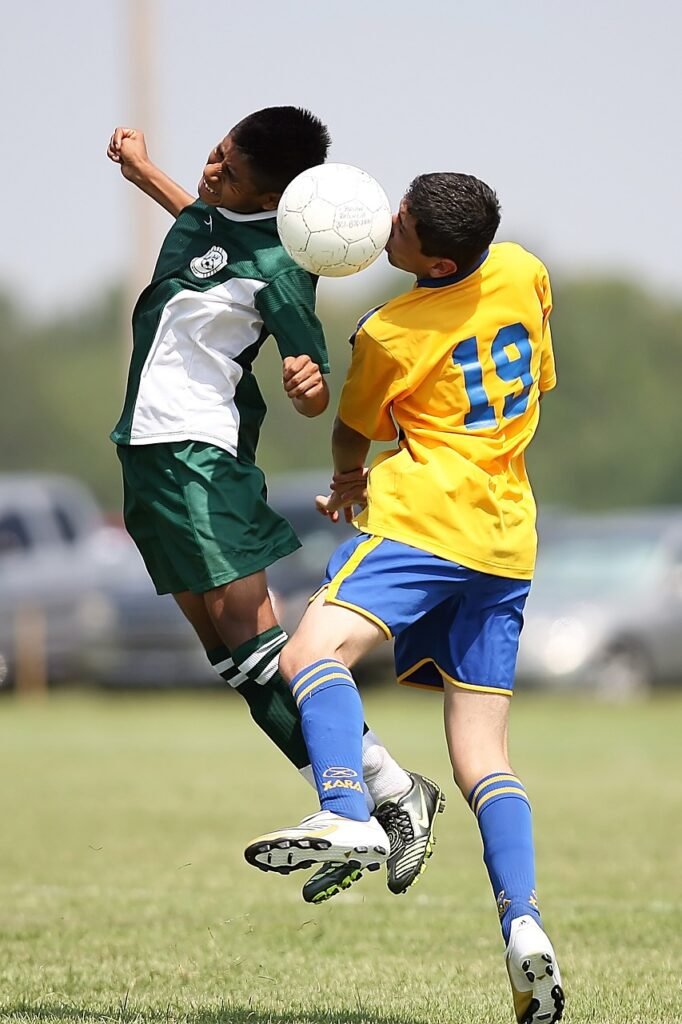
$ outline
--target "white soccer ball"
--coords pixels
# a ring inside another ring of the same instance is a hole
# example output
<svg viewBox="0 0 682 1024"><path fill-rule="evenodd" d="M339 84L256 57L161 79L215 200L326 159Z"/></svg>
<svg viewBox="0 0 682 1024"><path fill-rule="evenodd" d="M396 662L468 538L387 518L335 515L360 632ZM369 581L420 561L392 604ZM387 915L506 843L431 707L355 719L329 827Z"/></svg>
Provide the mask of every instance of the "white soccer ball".
<svg viewBox="0 0 682 1024"><path fill-rule="evenodd" d="M342 277L359 272L376 260L383 250L390 234L392 223L391 209L387 196L377 181L364 171L352 165L329 163L307 169L292 180L282 195L277 209L277 226L282 244L291 257L302 267L313 274L329 277Z"/></svg>

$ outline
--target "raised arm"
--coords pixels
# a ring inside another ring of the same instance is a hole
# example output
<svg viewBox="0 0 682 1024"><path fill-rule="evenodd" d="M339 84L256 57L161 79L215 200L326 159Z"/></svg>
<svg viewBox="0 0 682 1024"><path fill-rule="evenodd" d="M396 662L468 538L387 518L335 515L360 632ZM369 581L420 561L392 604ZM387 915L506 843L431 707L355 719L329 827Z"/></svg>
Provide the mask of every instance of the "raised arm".
<svg viewBox="0 0 682 1024"><path fill-rule="evenodd" d="M152 162L149 158L143 133L137 129L125 127L117 127L112 134L107 150L107 156L115 163L119 164L124 177L139 188L175 217L185 208L195 202L196 198L174 181Z"/></svg>

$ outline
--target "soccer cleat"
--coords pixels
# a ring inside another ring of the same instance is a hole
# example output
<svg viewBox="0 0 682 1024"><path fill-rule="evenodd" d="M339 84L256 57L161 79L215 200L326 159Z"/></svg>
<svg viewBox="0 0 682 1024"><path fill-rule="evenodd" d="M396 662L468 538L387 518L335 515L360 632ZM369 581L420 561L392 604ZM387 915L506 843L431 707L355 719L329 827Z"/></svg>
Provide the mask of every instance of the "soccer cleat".
<svg viewBox="0 0 682 1024"><path fill-rule="evenodd" d="M436 816L444 810L445 797L438 785L430 780L414 772L408 772L412 780L412 785L408 792L395 800L386 801L376 808L375 815L390 839L390 852L387 862L387 886L393 894L402 894L416 882L426 866L426 861L432 856L435 840L433 835Z"/></svg>
<svg viewBox="0 0 682 1024"><path fill-rule="evenodd" d="M267 833L252 841L245 850L245 858L251 864L263 870L287 874L294 870L304 869L321 862L340 862L355 871L380 867L386 860L389 849L389 840L379 822L374 818L364 821L359 821L322 810L304 819L297 825Z"/></svg>
<svg viewBox="0 0 682 1024"><path fill-rule="evenodd" d="M551 942L542 929L531 916L525 915L513 920L506 952L506 964L511 984L517 1024L554 1024L561 1019L565 1003L559 969Z"/></svg>
<svg viewBox="0 0 682 1024"><path fill-rule="evenodd" d="M350 863L326 863L313 874L304 884L302 890L303 899L307 902L317 905L348 889L362 877L362 870ZM368 865L368 870L373 871L378 869L378 864Z"/></svg>

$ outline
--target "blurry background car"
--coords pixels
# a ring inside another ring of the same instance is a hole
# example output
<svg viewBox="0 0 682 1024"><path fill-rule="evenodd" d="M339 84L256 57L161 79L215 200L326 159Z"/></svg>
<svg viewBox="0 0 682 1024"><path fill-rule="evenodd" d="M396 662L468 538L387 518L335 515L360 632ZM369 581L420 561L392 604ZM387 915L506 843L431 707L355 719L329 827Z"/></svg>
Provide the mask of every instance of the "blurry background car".
<svg viewBox="0 0 682 1024"><path fill-rule="evenodd" d="M551 517L540 530L540 543L535 577L527 605L516 673L521 684L562 688L584 685L608 696L627 696L647 691L654 683L678 683L682 675L682 509L672 508L628 513Z"/></svg>
<svg viewBox="0 0 682 1024"><path fill-rule="evenodd" d="M0 474L0 685L8 687L21 678L43 678L45 682L79 680L109 687L221 686L189 624L170 596L157 597L136 548L122 529L107 522L89 491L73 478L43 474ZM682 508L591 516L552 513L543 517L536 575L526 609L517 670L519 687L588 688L605 695L628 696L682 678ZM327 492L328 474L317 471L272 479L269 502L289 520L302 541L302 548L269 568L268 579L277 613L286 632L293 633L334 549L357 532L347 523L332 524L314 509L314 495ZM361 680L393 677L392 644L380 644L358 670Z"/></svg>
<svg viewBox="0 0 682 1024"><path fill-rule="evenodd" d="M80 482L65 476L42 474L0 474L0 683L8 687L22 678L52 683L67 680L85 680L107 685L159 685L214 682L215 678L189 626L171 597L158 598L136 549L122 530L107 523L90 492Z"/></svg>
<svg viewBox="0 0 682 1024"><path fill-rule="evenodd" d="M109 688L222 687L224 683L211 667L198 638L171 595L157 595L136 548L125 536L129 551L127 571L102 582L99 599L106 609L107 624L105 628L92 631L83 644L79 665L79 677Z"/></svg>
<svg viewBox="0 0 682 1024"><path fill-rule="evenodd" d="M43 683L82 681L108 687L143 687L150 688L223 686L222 682L212 669L193 631L171 596L157 596L138 552L122 527L107 522L88 488L66 475L28 474L0 474L0 685L10 688L18 679L42 679ZM269 500L291 523L303 542L303 547L267 571L274 604L286 630L292 633L304 611L309 597L320 584L329 556L339 543L356 532L348 523L331 524L314 510L314 494L327 491L328 476L313 472L275 479Z"/></svg>
<svg viewBox="0 0 682 1024"><path fill-rule="evenodd" d="M9 687L16 677L57 681L78 675L81 652L87 636L102 625L100 591L104 565L118 560L118 549L114 539L115 531L109 531L87 489L76 481L60 476L29 474L8 474L0 476L0 678Z"/></svg>
<svg viewBox="0 0 682 1024"><path fill-rule="evenodd" d="M64 477L32 474L14 474L0 476L0 674L4 683L10 684L18 672L41 674L54 682L77 675L80 655L86 635L101 619L100 585L104 573L102 562L117 561L117 548L89 492L76 482Z"/></svg>

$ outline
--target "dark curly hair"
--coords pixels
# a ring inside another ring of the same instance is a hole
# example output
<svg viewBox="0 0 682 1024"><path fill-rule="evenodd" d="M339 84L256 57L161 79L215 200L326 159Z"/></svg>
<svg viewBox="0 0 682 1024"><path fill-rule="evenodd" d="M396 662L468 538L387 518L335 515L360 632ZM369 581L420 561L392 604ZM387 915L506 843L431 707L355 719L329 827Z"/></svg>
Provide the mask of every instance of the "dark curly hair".
<svg viewBox="0 0 682 1024"><path fill-rule="evenodd" d="M323 163L326 157L331 141L328 129L316 116L306 109L290 106L267 107L248 115L232 128L230 134L233 142L248 161L255 186L264 192L269 191L281 193L293 178L305 169Z"/></svg>
<svg viewBox="0 0 682 1024"><path fill-rule="evenodd" d="M474 176L460 173L431 173L418 176L412 181L405 196L406 205L415 222L416 231L421 244L422 253L426 256L453 259L460 271L468 269L492 242L500 222L500 205L494 190Z"/></svg>

